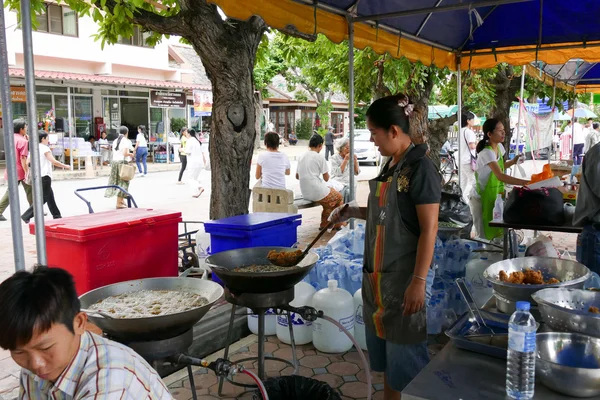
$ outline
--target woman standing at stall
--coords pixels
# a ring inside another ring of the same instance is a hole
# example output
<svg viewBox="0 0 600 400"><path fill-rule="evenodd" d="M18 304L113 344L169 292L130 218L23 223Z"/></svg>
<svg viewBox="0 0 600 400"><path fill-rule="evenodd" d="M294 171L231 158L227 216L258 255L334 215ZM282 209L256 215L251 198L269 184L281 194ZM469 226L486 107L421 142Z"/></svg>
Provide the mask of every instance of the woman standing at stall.
<svg viewBox="0 0 600 400"><path fill-rule="evenodd" d="M182 178L187 166L187 156L185 152L186 145L187 141L187 134L188 128L186 127L182 127L180 133L180 140L179 155L181 162L181 168L180 170L177 184L185 184L182 182Z"/></svg>
<svg viewBox="0 0 600 400"><path fill-rule="evenodd" d="M441 196L441 178L433 162L426 156L427 144L413 145L409 135L409 116L412 111L412 106L404 94L379 98L369 108L366 114L371 138L383 156L390 157L379 175L369 182L370 192L367 207L348 207L342 214L339 207L332 215L332 220L339 222L352 218L366 219L365 248L362 294L364 303L363 314L370 365L373 370L385 373L384 400L400 399L400 393L430 360L427 345L426 303L431 294L434 273L431 267L438 226L439 203Z"/></svg>
<svg viewBox="0 0 600 400"><path fill-rule="evenodd" d="M204 189L200 180L200 175L206 164L205 154L202 150L201 143L197 137L197 132L193 129L187 130L187 139L185 151L187 156L187 160L189 167L188 176L190 188L193 198L199 198L204 191Z"/></svg>
<svg viewBox="0 0 600 400"><path fill-rule="evenodd" d="M128 139L128 128L122 125L119 129L119 136L113 143L111 167L109 178L108 185L116 185L128 191L130 182L121 179L120 172L123 165L127 164L131 161L133 153L133 146L131 140ZM126 194L119 190L114 188L110 188L105 191L105 197L112 197L117 195L116 209L127 208L127 206L125 202Z"/></svg>
<svg viewBox="0 0 600 400"><path fill-rule="evenodd" d="M518 161L520 154L516 155L512 160L504 162L505 151L503 144L505 137L504 125L498 119L487 119L483 126L484 137L477 145L476 150L478 154L475 175L475 189L471 198L471 207L479 237L484 237L489 240L503 236L503 228L495 228L488 226L493 216L493 210L498 194L504 195L504 184L523 185L529 184L527 180L512 177L505 173L505 169L511 167Z"/></svg>

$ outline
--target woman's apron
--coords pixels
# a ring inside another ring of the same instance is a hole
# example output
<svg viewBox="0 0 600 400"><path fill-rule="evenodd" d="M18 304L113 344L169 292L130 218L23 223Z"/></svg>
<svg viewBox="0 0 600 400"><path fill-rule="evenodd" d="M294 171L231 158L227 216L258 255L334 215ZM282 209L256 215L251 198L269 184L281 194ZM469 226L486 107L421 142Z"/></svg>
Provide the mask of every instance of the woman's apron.
<svg viewBox="0 0 600 400"><path fill-rule="evenodd" d="M403 316L404 293L411 281L415 266L418 238L405 227L401 214L410 210L399 210L397 198L399 190L407 192L410 184L406 176L400 174L404 163L404 159L396 166L393 176L384 183L376 179L369 181L370 191L366 229L362 292L364 304L364 321L367 329L381 338L397 344L415 344L425 341L427 333L426 322L426 307L411 316Z"/></svg>
<svg viewBox="0 0 600 400"><path fill-rule="evenodd" d="M504 195L504 183L497 178L493 172L491 172L487 183L484 189L482 190L479 182L478 173L475 173L477 192L481 199L482 218L484 231L486 239L490 240L503 235L503 228L498 228L490 227L489 223L493 218L493 210L498 193ZM502 156L497 159L500 169L500 170L504 172L504 161ZM490 145L485 148L493 150Z"/></svg>

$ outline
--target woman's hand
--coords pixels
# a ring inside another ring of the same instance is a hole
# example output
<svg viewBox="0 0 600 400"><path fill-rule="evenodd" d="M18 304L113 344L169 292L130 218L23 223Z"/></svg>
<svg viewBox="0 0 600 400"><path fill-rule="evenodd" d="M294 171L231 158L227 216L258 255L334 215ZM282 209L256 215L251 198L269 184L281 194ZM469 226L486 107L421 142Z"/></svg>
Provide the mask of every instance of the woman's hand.
<svg viewBox="0 0 600 400"><path fill-rule="evenodd" d="M421 310L425 305L425 292L426 282L419 279L413 277L409 285L406 290L404 295L403 308L404 310L403 315L408 316L413 314Z"/></svg>

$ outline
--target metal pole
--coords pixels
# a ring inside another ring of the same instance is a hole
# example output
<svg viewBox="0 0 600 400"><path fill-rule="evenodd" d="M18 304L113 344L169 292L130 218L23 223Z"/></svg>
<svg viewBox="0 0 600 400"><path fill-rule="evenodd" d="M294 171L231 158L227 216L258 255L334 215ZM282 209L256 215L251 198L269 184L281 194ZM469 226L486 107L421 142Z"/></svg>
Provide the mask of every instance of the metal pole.
<svg viewBox="0 0 600 400"><path fill-rule="evenodd" d="M47 265L46 248L46 241L44 225L43 195L40 169L39 146L39 137L37 127L37 114L33 50L31 16L31 7L30 0L21 0L21 11L23 42L24 64L28 118L29 147L31 158L31 170L33 193L33 200L37 258L38 264Z"/></svg>
<svg viewBox="0 0 600 400"><path fill-rule="evenodd" d="M524 86L526 70L526 66L524 64L521 77L520 98L518 108L518 117L516 129L516 135L517 135L515 143L516 143L515 154L515 158L519 151L520 139L520 133L521 111L522 113L521 106L521 102L525 103L523 102L524 91ZM516 171L516 167L512 171L512 175L514 176Z"/></svg>
<svg viewBox="0 0 600 400"><path fill-rule="evenodd" d="M16 158L13 131L13 118L11 100L10 83L7 52L6 31L4 13L4 1L0 0L0 91L2 107L4 138L6 161L8 180L8 193L10 205L10 210L11 230L13 242L13 253L16 271L25 270L24 248L23 244L20 206L19 202L18 187L18 178L16 168Z"/></svg>
<svg viewBox="0 0 600 400"><path fill-rule="evenodd" d="M555 99L556 91L556 78L554 78L553 83L552 105L551 111L552 113L552 118L554 118L556 97ZM551 126L552 132L552 143L554 143L554 137L556 125L556 123L553 119ZM554 149L555 155L555 161L556 159L556 149ZM548 163L550 163L550 157L548 157Z"/></svg>
<svg viewBox="0 0 600 400"><path fill-rule="evenodd" d="M72 171L73 169L73 128L70 121L74 121L74 119L72 115L72 99L71 94L70 87L67 87L68 103L68 122L67 124L69 132L69 142L70 166Z"/></svg>
<svg viewBox="0 0 600 400"><path fill-rule="evenodd" d="M571 154L571 158L574 160L573 165L575 165L574 154L574 148L575 144L574 139L575 121L576 101L577 103L576 94L576 88L577 87L573 86L573 93L574 97L573 101L572 118L572 125L571 146L571 150L572 150Z"/></svg>
<svg viewBox="0 0 600 400"><path fill-rule="evenodd" d="M461 144L464 139L461 135L462 123L462 87L461 60L459 56L457 59L457 108L458 106L457 115L458 133L457 137L458 151L458 180L459 186L462 190L463 186L462 185L461 172L462 168L461 157ZM463 195L466 199L469 195L469 193L463 193Z"/></svg>
<svg viewBox="0 0 600 400"><path fill-rule="evenodd" d="M349 200L351 201L355 200L355 195L354 154L355 156L354 149L354 23L348 18L348 48L349 70L349 162L346 168L349 168L349 193L350 195ZM354 221L350 220L350 228L354 229Z"/></svg>

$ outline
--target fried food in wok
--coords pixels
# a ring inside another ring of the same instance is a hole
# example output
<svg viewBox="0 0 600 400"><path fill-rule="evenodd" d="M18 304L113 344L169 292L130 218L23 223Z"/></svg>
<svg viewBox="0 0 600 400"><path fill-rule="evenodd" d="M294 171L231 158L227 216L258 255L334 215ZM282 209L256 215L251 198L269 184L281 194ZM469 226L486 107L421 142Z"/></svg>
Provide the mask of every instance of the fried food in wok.
<svg viewBox="0 0 600 400"><path fill-rule="evenodd" d="M302 254L302 250L288 251L280 251L272 250L267 254L267 259L273 264L282 266L289 265L294 265Z"/></svg>
<svg viewBox="0 0 600 400"><path fill-rule="evenodd" d="M522 271L517 271L507 274L504 270L500 270L498 278L500 281L515 284L529 284L533 285L546 284L556 284L561 282L558 279L553 277L545 281L543 277L542 272L538 270L526 269Z"/></svg>
<svg viewBox="0 0 600 400"><path fill-rule="evenodd" d="M596 314L600 314L600 308L592 306L590 306L588 310L588 312Z"/></svg>

